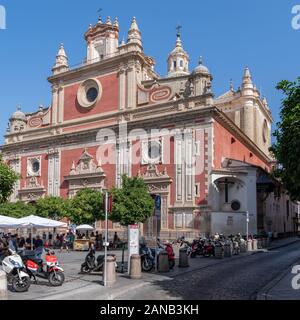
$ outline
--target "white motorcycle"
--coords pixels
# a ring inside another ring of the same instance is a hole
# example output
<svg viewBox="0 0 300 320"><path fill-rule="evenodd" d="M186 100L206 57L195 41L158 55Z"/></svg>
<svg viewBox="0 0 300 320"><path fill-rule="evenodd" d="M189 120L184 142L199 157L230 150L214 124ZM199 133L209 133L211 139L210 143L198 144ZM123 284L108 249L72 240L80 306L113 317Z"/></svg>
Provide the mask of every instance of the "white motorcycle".
<svg viewBox="0 0 300 320"><path fill-rule="evenodd" d="M31 284L30 278L28 274L25 272L26 268L23 262L21 257L15 252L9 249L9 251L11 255L5 258L2 262L2 267L4 271L5 271L7 275L8 281L16 292L26 292L29 288Z"/></svg>

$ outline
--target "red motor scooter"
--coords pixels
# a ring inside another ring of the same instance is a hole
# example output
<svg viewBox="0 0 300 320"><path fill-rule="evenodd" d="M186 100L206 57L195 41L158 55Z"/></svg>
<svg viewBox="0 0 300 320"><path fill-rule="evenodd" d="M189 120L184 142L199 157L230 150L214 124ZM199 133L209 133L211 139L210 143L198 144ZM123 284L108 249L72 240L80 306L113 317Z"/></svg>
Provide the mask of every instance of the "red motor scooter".
<svg viewBox="0 0 300 320"><path fill-rule="evenodd" d="M51 285L56 287L60 286L64 283L65 279L64 270L60 267L57 259L55 255L54 251L50 251L49 249L45 249L46 253L46 266L42 259L37 259L32 255L23 255L22 258L26 267L26 269L31 279L33 277L37 284L37 277L47 279Z"/></svg>

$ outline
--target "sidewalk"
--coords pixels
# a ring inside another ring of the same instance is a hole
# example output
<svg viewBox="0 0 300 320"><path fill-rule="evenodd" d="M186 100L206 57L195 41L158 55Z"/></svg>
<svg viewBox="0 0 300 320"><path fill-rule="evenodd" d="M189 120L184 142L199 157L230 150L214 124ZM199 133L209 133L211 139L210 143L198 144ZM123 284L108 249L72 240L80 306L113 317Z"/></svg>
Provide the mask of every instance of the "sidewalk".
<svg viewBox="0 0 300 320"><path fill-rule="evenodd" d="M293 289L292 285L292 281L295 276L292 272L293 267L300 264L300 260L297 262L287 270L286 270L277 277L270 283L259 292L257 296L257 300L300 300L300 289L298 290ZM295 238L284 239L280 240L273 241L272 245L269 250L275 250L286 246L295 243L299 242L300 246L300 238L295 237Z"/></svg>
<svg viewBox="0 0 300 320"><path fill-rule="evenodd" d="M292 266L287 270L286 270L260 291L257 296L257 300L300 300L300 289L297 290L293 288L292 283L293 279L296 275L291 273L294 266L300 265L300 260ZM300 284L299 279L296 283Z"/></svg>

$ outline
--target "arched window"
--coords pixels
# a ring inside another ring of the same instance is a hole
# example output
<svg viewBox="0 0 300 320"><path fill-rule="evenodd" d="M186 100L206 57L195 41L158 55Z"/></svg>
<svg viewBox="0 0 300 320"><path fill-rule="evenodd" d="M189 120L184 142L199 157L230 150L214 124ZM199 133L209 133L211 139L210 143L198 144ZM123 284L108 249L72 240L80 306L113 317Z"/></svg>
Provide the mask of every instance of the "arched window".
<svg viewBox="0 0 300 320"><path fill-rule="evenodd" d="M173 62L174 69L176 69L177 65L177 63L178 62L174 61Z"/></svg>
<svg viewBox="0 0 300 320"><path fill-rule="evenodd" d="M180 67L183 68L183 60L180 60Z"/></svg>

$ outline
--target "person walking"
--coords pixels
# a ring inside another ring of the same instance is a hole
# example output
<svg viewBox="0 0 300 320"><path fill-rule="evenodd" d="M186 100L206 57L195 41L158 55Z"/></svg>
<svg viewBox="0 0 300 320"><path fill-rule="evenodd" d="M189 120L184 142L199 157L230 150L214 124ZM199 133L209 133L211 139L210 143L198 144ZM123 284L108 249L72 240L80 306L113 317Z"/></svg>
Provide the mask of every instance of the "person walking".
<svg viewBox="0 0 300 320"><path fill-rule="evenodd" d="M60 238L61 246L60 252L63 252L63 250L67 250L68 254L69 253L69 249L68 245L67 236L64 234L62 234Z"/></svg>

